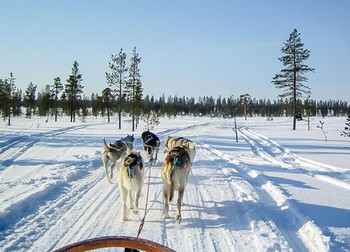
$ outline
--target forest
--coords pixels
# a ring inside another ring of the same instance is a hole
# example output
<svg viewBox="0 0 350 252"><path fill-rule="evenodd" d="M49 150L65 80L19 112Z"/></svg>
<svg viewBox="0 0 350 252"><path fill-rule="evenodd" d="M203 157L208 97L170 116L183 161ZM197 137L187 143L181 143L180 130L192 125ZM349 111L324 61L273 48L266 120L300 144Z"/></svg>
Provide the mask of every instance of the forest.
<svg viewBox="0 0 350 252"><path fill-rule="evenodd" d="M248 94L226 97L219 97L215 98L211 96L197 97L179 97L175 95L167 97L163 96L157 97L147 95L141 99L140 103L135 111L136 116L147 116L154 113L160 116L175 116L180 115L207 116L228 118L236 116L242 116L253 117L257 116L266 117L281 117L285 116L289 117L293 115L291 108L291 100L280 98L272 100L264 98L251 98ZM10 95L6 91L6 81L0 79L0 109L2 117L5 119L11 114L11 116L26 116L29 118L34 115L46 117L54 117L56 112L58 117L67 116L71 116L72 112L70 109L70 100L65 92L58 97L53 86L46 86L44 90L36 95L36 88L31 83L25 91L17 90ZM120 101L110 96L111 90L107 88L100 94L92 94L90 98L81 93L77 98L75 106L75 112L79 117L92 116L108 116L112 117L116 115L120 108L124 116L132 113L133 102L124 96ZM310 116L347 116L350 112L350 108L348 102L339 100L318 101L310 99L300 100L297 101L297 110L301 113L303 117Z"/></svg>

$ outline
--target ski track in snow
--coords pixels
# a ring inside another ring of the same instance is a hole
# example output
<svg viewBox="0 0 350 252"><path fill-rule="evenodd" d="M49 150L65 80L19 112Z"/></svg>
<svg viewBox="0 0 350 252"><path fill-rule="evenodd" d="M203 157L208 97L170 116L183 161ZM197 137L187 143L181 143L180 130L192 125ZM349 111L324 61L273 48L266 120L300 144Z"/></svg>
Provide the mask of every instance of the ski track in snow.
<svg viewBox="0 0 350 252"><path fill-rule="evenodd" d="M288 169L299 169L300 172L307 174L316 178L324 181L344 188L350 190L350 184L346 182L347 178L343 178L343 180L335 179L334 176L338 177L338 178L342 176L340 172L338 172L338 168L331 165L324 164L301 157L292 153L286 148L282 146L276 142L268 138L250 130L246 128L239 128L240 135L251 147L253 152L264 159L272 163ZM333 175L328 177L328 174Z"/></svg>
<svg viewBox="0 0 350 252"><path fill-rule="evenodd" d="M161 161L145 169L145 182L140 202L139 215L128 214L130 221L120 222L121 209L117 184L109 184L102 169L101 154L101 137L92 144L99 149L91 154L74 154L83 144L72 145L52 154L52 158L40 165L40 160L36 163L37 171L29 173L30 178L20 177L13 181L3 179L0 191L1 198L4 204L0 208L0 247L2 251L49 251L77 241L99 236L118 235L136 236L140 221L144 214L149 171L151 175L149 199L145 225L140 236L168 246L178 251L260 251L330 251L332 244L337 244L333 237L329 237L321 227L301 211L298 204L278 185L274 184L264 172L230 152L226 152L210 144L206 137L216 135L215 130L225 128L212 122L179 128L171 128L157 133L163 143L167 135L176 135L190 138L196 142L197 155L193 164L182 208L183 222L178 226L174 219L176 205L177 193L170 205L170 219L161 220L163 206L162 193L162 184L160 175ZM248 143L254 153L265 161L264 167L272 169L292 169L312 178L349 191L348 182L338 179L342 177L336 167L317 163L300 157L268 138L243 127L239 129L240 137ZM59 138L69 132L89 127L88 124L29 135L13 136L0 144L2 161L0 171L1 178L6 178L15 168L33 155L32 151L49 139L60 142ZM136 137L134 148L141 150L141 140ZM337 245L347 251L350 246L342 243ZM228 144L234 144L232 127L225 125L232 133L232 140ZM164 155L161 148L158 158L163 161ZM71 160L64 160L67 155ZM29 186L33 189L25 190Z"/></svg>

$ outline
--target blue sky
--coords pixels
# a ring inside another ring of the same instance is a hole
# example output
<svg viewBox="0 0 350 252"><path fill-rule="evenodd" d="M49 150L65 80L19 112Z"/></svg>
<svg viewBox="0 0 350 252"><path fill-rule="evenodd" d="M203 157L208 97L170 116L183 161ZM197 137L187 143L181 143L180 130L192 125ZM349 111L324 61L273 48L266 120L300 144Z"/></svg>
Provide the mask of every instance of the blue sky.
<svg viewBox="0 0 350 252"><path fill-rule="evenodd" d="M282 55L280 50L294 28L299 31L305 48L311 50L311 56L305 63L317 70L307 75L312 93L311 98L319 100L338 99L350 101L349 89L350 79L350 1L344 0L330 1L322 0L304 1L300 0L294 1L271 0L261 1L224 1L205 0L199 1L132 1L48 0L0 0L0 78L5 79L12 71L16 79L16 86L24 90L31 81L41 90L48 84L53 84L54 78L60 77L64 85L70 73L74 60L78 61L83 78L84 93L89 96L93 93L100 93L106 87L105 72L109 70L108 66L111 54L117 54L121 48L127 53L128 65L134 45L142 60L140 66L144 93L158 98L164 93L166 97L176 95L196 98L200 96L227 97L248 93L254 98L276 99L281 90L277 90L271 83L272 78L284 67L278 59Z"/></svg>

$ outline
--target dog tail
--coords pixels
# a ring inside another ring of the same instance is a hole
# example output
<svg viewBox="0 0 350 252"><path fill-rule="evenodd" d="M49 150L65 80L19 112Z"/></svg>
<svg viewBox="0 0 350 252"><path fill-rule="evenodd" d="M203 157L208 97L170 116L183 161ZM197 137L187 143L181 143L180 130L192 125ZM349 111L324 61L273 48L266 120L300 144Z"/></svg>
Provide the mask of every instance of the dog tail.
<svg viewBox="0 0 350 252"><path fill-rule="evenodd" d="M188 142L186 147L187 147L194 150L195 149L195 145L197 145L193 142Z"/></svg>
<svg viewBox="0 0 350 252"><path fill-rule="evenodd" d="M103 138L103 151L108 151L109 149L109 148L106 142L105 138Z"/></svg>

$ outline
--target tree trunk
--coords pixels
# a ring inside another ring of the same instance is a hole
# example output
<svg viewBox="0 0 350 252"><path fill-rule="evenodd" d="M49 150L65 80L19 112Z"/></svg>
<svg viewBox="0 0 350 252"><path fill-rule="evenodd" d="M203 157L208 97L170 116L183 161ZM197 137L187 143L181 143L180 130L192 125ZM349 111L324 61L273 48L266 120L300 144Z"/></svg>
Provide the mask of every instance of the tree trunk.
<svg viewBox="0 0 350 252"><path fill-rule="evenodd" d="M293 115L293 130L296 130L296 108L297 96L296 77L296 72L295 68L296 70L295 55L294 58L294 64L293 81L293 107L292 111Z"/></svg>
<svg viewBox="0 0 350 252"><path fill-rule="evenodd" d="M121 129L121 119L122 107L121 109L122 103L122 92L121 85L120 83L119 96L119 102L118 115L119 129Z"/></svg>
<svg viewBox="0 0 350 252"><path fill-rule="evenodd" d="M55 98L55 122L57 122L57 115L58 111L57 106L57 95Z"/></svg>

